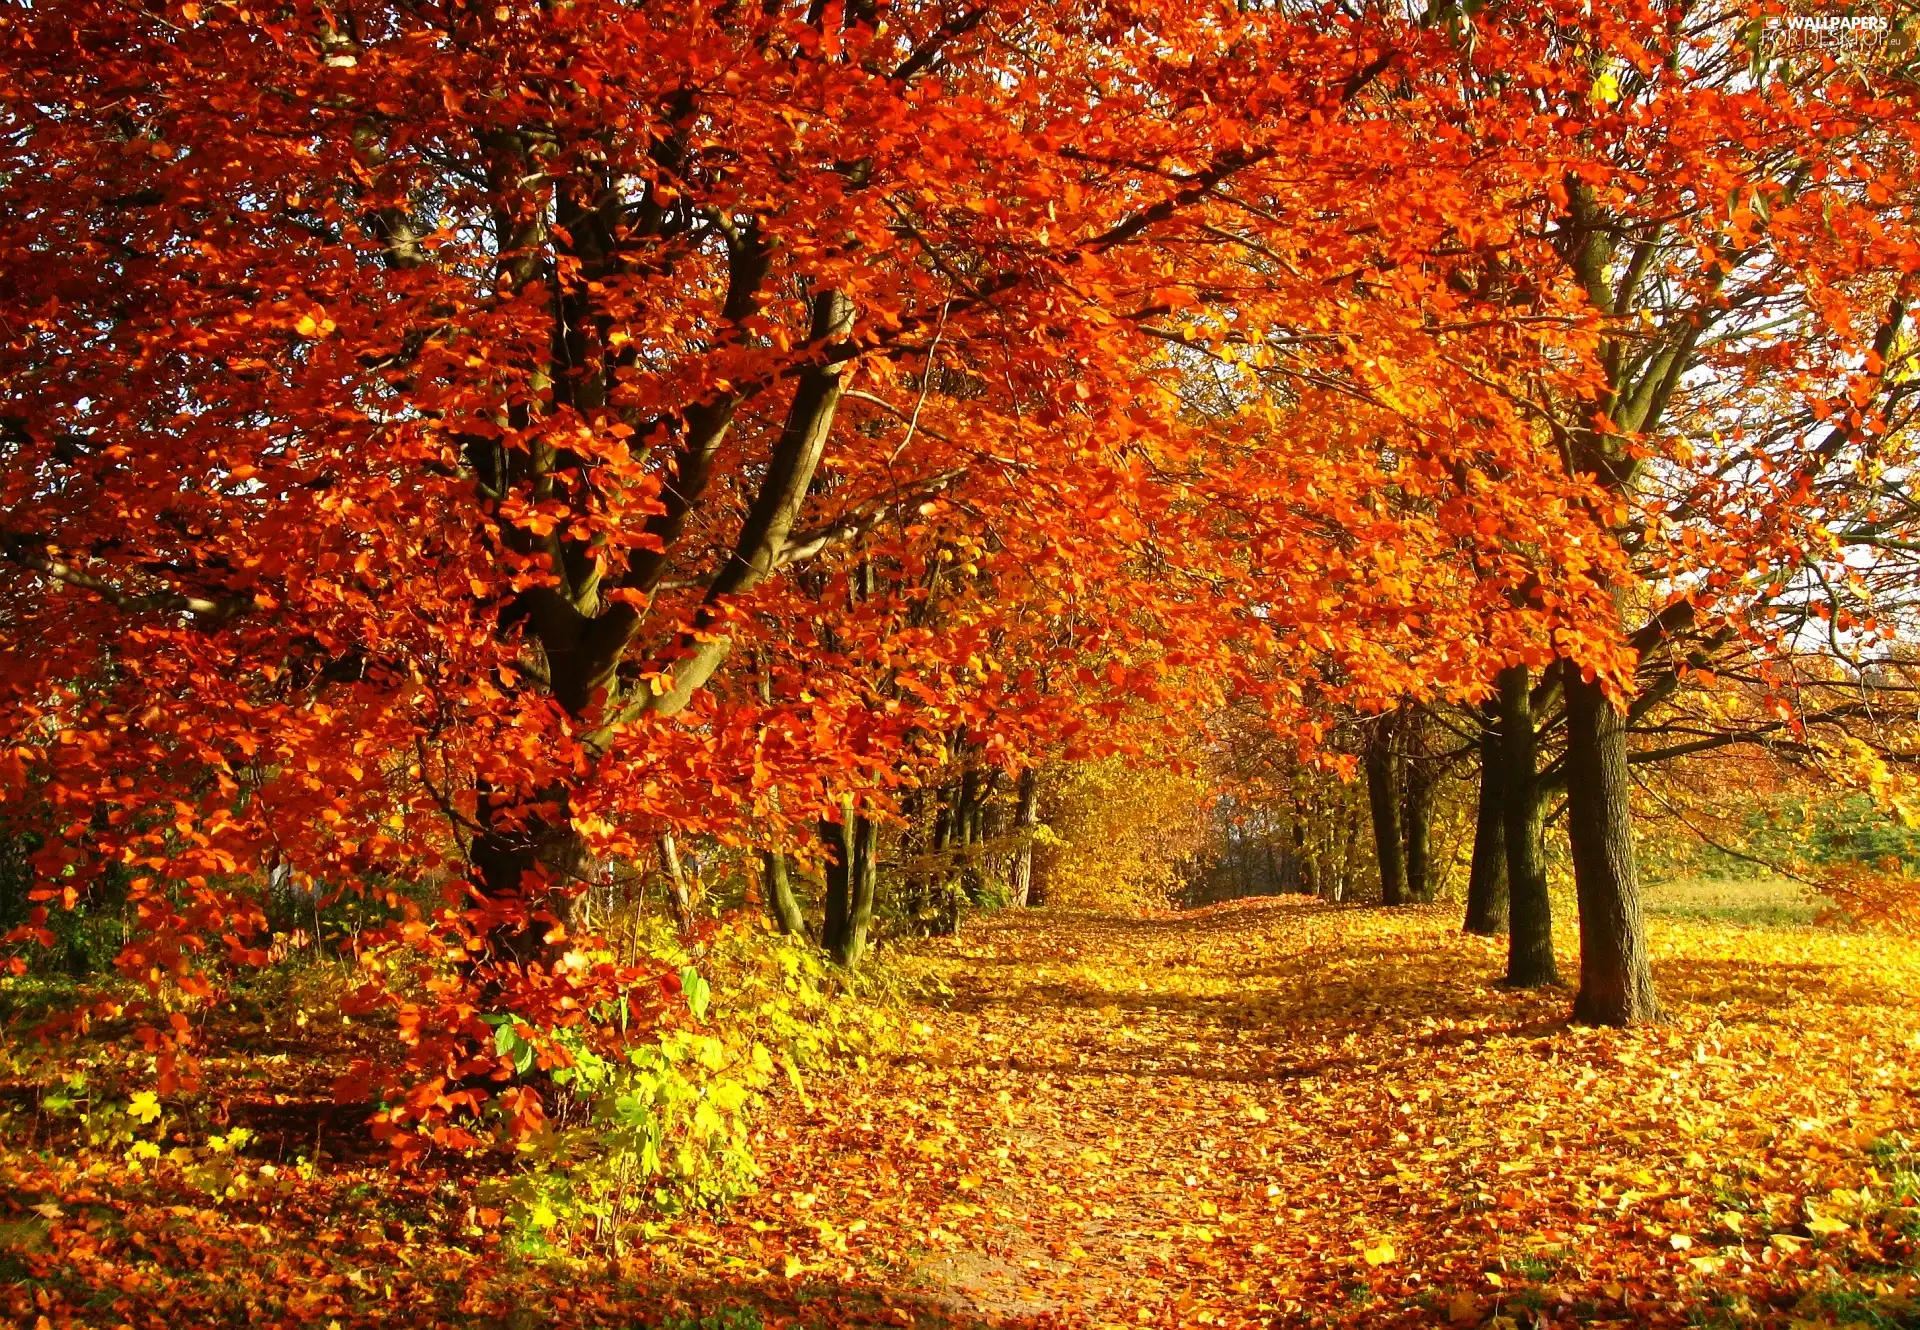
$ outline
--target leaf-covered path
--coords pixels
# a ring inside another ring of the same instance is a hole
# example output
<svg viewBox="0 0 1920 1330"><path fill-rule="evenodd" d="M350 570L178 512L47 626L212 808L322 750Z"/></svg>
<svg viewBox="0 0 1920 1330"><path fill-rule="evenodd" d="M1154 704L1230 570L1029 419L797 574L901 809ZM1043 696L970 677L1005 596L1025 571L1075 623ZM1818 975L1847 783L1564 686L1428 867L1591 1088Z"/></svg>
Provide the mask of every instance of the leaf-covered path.
<svg viewBox="0 0 1920 1330"><path fill-rule="evenodd" d="M1874 1193L1859 1197L1875 1141L1884 1183L1890 1134L1914 1123L1914 950L1815 930L1757 930L1666 921L1656 926L1656 962L1676 1019L1668 1027L1629 1033L1568 1027L1566 994L1501 991L1501 943L1458 935L1451 911L1363 912L1273 900L1154 920L993 916L932 957L952 996L924 1013L916 1052L790 1125L768 1190L753 1203L761 1222L786 1228L795 1256L823 1276L911 1270L902 1287L959 1312L1166 1325L1283 1319L1476 1323L1530 1311L1580 1321L1782 1317L1789 1306L1817 1321L1805 1273L1817 1263L1895 1262Z"/></svg>
<svg viewBox="0 0 1920 1330"><path fill-rule="evenodd" d="M29 1325L185 1330L204 1325L721 1330L835 1326L1449 1324L1511 1330L1522 1324L1911 1325L1920 1203L1917 947L1819 930L1656 920L1655 967L1673 1022L1632 1033L1567 1027L1567 994L1502 991L1500 943L1460 936L1450 909L1365 910L1263 900L1157 919L1011 912L982 918L903 964L927 971L898 1049L865 1070L815 1074L771 1116L755 1148L766 1170L759 1188L721 1216L659 1224L618 1258L511 1259L501 1233L477 1230L461 1178L395 1175L364 1152L308 1173L232 1158L255 1182L223 1199L128 1174L116 1145L50 1151L0 1139L0 1310Z"/></svg>

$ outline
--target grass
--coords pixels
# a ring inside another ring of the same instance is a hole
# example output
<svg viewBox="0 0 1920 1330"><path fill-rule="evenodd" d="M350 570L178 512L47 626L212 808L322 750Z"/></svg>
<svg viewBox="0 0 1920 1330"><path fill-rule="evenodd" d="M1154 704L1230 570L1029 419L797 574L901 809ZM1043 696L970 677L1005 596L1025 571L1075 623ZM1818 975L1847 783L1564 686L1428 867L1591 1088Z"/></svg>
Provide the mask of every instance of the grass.
<svg viewBox="0 0 1920 1330"><path fill-rule="evenodd" d="M1811 895L1802 884L1780 877L1728 878L1699 876L1647 883L1643 903L1648 915L1761 928L1806 926L1814 923L1831 906L1824 899Z"/></svg>

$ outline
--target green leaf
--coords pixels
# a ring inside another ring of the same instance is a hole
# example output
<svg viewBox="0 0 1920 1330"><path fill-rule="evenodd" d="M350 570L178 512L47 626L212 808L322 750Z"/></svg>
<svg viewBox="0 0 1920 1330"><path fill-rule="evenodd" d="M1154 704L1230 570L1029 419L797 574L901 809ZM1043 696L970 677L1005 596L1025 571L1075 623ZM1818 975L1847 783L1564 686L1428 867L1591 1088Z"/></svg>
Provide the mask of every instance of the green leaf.
<svg viewBox="0 0 1920 1330"><path fill-rule="evenodd" d="M679 977L690 1010L696 1020L705 1020L711 997L711 986L693 967L687 966L680 971Z"/></svg>

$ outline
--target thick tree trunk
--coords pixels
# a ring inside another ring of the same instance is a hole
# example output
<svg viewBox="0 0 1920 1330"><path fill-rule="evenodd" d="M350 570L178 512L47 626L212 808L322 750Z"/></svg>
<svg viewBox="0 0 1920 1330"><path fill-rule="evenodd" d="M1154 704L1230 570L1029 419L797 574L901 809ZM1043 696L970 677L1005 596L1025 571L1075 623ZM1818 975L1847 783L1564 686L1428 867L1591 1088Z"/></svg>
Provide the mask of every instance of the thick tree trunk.
<svg viewBox="0 0 1920 1330"><path fill-rule="evenodd" d="M804 913L792 886L789 864L786 855L776 851L766 851L762 857L763 888L769 909L780 932L789 936L805 936Z"/></svg>
<svg viewBox="0 0 1920 1330"><path fill-rule="evenodd" d="M1551 911L1543 849L1544 793L1537 775L1537 743L1531 704L1529 671L1524 665L1507 668L1500 676L1500 713L1503 748L1503 827L1507 852L1510 916L1508 986L1536 987L1560 982L1552 945Z"/></svg>
<svg viewBox="0 0 1920 1330"><path fill-rule="evenodd" d="M865 951L877 886L878 824L859 813L851 796L842 802L842 818L839 822L821 821L820 832L830 857L826 869L826 895L822 945L841 965L855 966Z"/></svg>
<svg viewBox="0 0 1920 1330"><path fill-rule="evenodd" d="M860 849L866 838L861 823L866 820L857 813L851 798L842 798L840 821L820 820L820 839L828 851L828 891L826 895L826 915L820 924L820 944L833 959L842 962L852 946L856 908L854 900L860 891L862 872ZM863 947L867 938L859 938Z"/></svg>
<svg viewBox="0 0 1920 1330"><path fill-rule="evenodd" d="M1401 817L1400 764L1395 748L1391 720L1383 716L1376 724L1367 742L1364 758L1367 788L1381 889L1381 904L1389 906L1400 905L1406 901L1407 878L1403 849Z"/></svg>
<svg viewBox="0 0 1920 1330"><path fill-rule="evenodd" d="M1468 885L1464 932L1494 937L1508 927L1508 873L1502 792L1505 775L1505 756L1500 734L1498 705L1495 701L1482 710L1479 749L1481 765L1473 853Z"/></svg>
<svg viewBox="0 0 1920 1330"><path fill-rule="evenodd" d="M469 850L472 878L500 915L497 923L489 930L488 947L497 956L522 964L549 962L574 944L564 933L550 944L545 940L557 922L570 934L582 927L581 906L585 899L584 887L597 875L600 865L589 852L583 838L568 824L530 815L525 826L509 831L489 830L473 837ZM483 799L482 817L491 820Z"/></svg>
<svg viewBox="0 0 1920 1330"><path fill-rule="evenodd" d="M1625 721L1596 680L1584 683L1570 664L1564 667L1568 713L1567 786L1570 841L1578 899L1581 948L1580 984L1574 1007L1575 1019L1596 1024L1625 1025L1659 1020L1662 1016L1651 977L1631 816Z"/></svg>
<svg viewBox="0 0 1920 1330"><path fill-rule="evenodd" d="M1020 838L1013 850L1009 871L1009 903L1019 908L1036 903L1031 900L1033 877L1033 852L1032 833L1037 824L1037 772L1033 767L1022 768L1018 779L1014 828Z"/></svg>

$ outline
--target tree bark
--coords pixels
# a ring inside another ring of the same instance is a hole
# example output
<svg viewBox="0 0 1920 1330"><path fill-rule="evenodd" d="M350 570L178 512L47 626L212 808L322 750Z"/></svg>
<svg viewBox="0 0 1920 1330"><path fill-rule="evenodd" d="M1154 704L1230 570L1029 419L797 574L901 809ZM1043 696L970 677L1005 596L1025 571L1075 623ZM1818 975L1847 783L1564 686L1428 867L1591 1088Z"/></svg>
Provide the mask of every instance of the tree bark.
<svg viewBox="0 0 1920 1330"><path fill-rule="evenodd" d="M545 940L555 922L571 933L576 927L583 886L594 878L600 867L581 836L564 820L564 806L556 811L552 802L511 830L495 828L496 815L483 798L479 817L489 828L473 837L468 851L472 876L482 893L499 909L500 919L488 932L489 950L520 964L551 960L573 944L563 934L550 944Z"/></svg>
<svg viewBox="0 0 1920 1330"><path fill-rule="evenodd" d="M851 916L851 847L854 839L850 834L850 815L843 813L843 822L821 819L818 829L826 854L821 942L824 949L832 953L841 945L846 935Z"/></svg>
<svg viewBox="0 0 1920 1330"><path fill-rule="evenodd" d="M669 893L682 935L691 934L693 928L692 891L679 857L672 833L663 833L658 840L661 864L667 878Z"/></svg>
<svg viewBox="0 0 1920 1330"><path fill-rule="evenodd" d="M960 788L958 782L937 787L931 856L938 866L929 874L928 904L930 908L932 931L939 935L951 935L958 927L958 894L951 852L960 820L958 806Z"/></svg>
<svg viewBox="0 0 1920 1330"><path fill-rule="evenodd" d="M1404 818L1406 891L1408 900L1424 903L1432 901L1437 888L1432 865L1432 821L1434 777L1432 763L1425 751L1423 732L1425 716L1415 708L1407 712L1404 731L1407 747L1404 763L1405 809Z"/></svg>
<svg viewBox="0 0 1920 1330"><path fill-rule="evenodd" d="M1381 904L1396 907L1406 901L1407 876L1403 851L1399 759L1395 750L1391 719L1382 716L1367 741L1364 758L1367 788L1381 889Z"/></svg>
<svg viewBox="0 0 1920 1330"><path fill-rule="evenodd" d="M804 936L806 931L804 913L792 886L789 863L785 854L775 851L766 851L762 857L763 886L768 905L779 931L787 936Z"/></svg>
<svg viewBox="0 0 1920 1330"><path fill-rule="evenodd" d="M1037 824L1037 771L1030 766L1021 769L1018 779L1014 828L1020 838L1013 850L1009 871L1009 901L1012 906L1023 907L1036 903L1031 900L1033 877L1033 852L1032 833Z"/></svg>
<svg viewBox="0 0 1920 1330"><path fill-rule="evenodd" d="M1307 844L1304 814L1300 802L1296 800L1291 811L1290 820L1290 835L1291 875L1289 886L1294 892L1317 893L1317 885Z"/></svg>
<svg viewBox="0 0 1920 1330"><path fill-rule="evenodd" d="M1503 747L1503 827L1507 850L1510 920L1507 984L1513 987L1535 987L1560 983L1553 950L1551 912L1543 848L1544 796L1537 774L1537 743L1531 706L1529 670L1522 664L1505 669L1499 677L1501 730Z"/></svg>
<svg viewBox="0 0 1920 1330"><path fill-rule="evenodd" d="M1651 976L1630 807L1626 730L1623 715L1605 695L1599 681L1584 682L1570 663L1564 666L1568 715L1567 782L1569 838L1578 897L1581 950L1580 987L1574 1003L1575 1020L1620 1026L1662 1019Z"/></svg>
<svg viewBox="0 0 1920 1330"><path fill-rule="evenodd" d="M958 848L957 862L963 895L968 902L977 907L982 903L983 879L978 847L981 842L981 807L984 801L983 788L983 773L977 769L969 769L962 778L956 798L954 819L955 843Z"/></svg>
<svg viewBox="0 0 1920 1330"><path fill-rule="evenodd" d="M1479 752L1481 765L1472 861L1469 878L1464 928L1465 932L1492 937L1507 930L1508 922L1508 870L1501 788L1505 779L1505 756L1500 732L1497 700L1482 708Z"/></svg>
<svg viewBox="0 0 1920 1330"><path fill-rule="evenodd" d="M1361 814L1355 802L1348 799L1344 812L1344 824L1343 843L1336 860L1332 899L1336 903L1343 903L1352 898L1355 882L1355 864L1360 837Z"/></svg>
<svg viewBox="0 0 1920 1330"><path fill-rule="evenodd" d="M731 650L732 638L722 627L721 603L754 588L777 568L788 536L804 502L832 429L843 386L844 365L833 361L803 371L785 424L732 552L709 587L690 630L679 637L670 667L671 685L648 699L647 708L662 715L677 715L716 672ZM844 339L853 327L854 311L850 299L838 290L823 290L813 300L810 344L825 345Z"/></svg>
<svg viewBox="0 0 1920 1330"><path fill-rule="evenodd" d="M842 800L842 817L839 822L821 821L820 832L830 854L826 872L826 905L822 944L837 963L850 968L858 964L866 949L877 891L878 823L859 813L855 799L849 795Z"/></svg>

